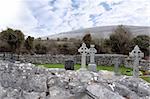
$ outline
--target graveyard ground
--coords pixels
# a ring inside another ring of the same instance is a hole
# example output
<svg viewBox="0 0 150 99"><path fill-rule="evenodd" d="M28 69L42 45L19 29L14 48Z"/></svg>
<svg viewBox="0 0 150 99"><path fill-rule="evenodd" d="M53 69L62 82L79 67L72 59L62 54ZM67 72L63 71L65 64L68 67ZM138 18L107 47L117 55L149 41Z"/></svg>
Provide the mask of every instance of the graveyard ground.
<svg viewBox="0 0 150 99"><path fill-rule="evenodd" d="M36 66L42 66L48 68L64 68L64 64L36 64ZM131 76L132 74L132 69L124 67L125 66L121 66L119 70L122 75L124 75ZM97 66L97 70L103 70L114 71L114 66ZM144 76L143 75L140 77L150 83L150 77ZM75 66L75 70L78 70L80 68L80 64L76 64ZM141 73L143 72L141 71L140 71Z"/></svg>

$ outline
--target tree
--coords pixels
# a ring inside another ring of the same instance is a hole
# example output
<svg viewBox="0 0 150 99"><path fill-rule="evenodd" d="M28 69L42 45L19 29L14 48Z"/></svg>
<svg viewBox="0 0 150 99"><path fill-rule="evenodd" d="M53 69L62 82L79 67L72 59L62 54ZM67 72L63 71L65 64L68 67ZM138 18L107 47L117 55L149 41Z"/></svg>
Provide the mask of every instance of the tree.
<svg viewBox="0 0 150 99"><path fill-rule="evenodd" d="M46 39L48 42L49 38L49 37L47 37Z"/></svg>
<svg viewBox="0 0 150 99"><path fill-rule="evenodd" d="M86 47L90 47L91 41L92 43L92 38L90 33L86 34L82 39L82 41L88 46Z"/></svg>
<svg viewBox="0 0 150 99"><path fill-rule="evenodd" d="M57 51L58 49L59 54L65 54L63 55L69 54L68 44L66 43L59 45Z"/></svg>
<svg viewBox="0 0 150 99"><path fill-rule="evenodd" d="M67 41L68 39L69 38L66 37L62 38L62 41Z"/></svg>
<svg viewBox="0 0 150 99"><path fill-rule="evenodd" d="M42 40L39 36L39 38L36 39L40 41Z"/></svg>
<svg viewBox="0 0 150 99"><path fill-rule="evenodd" d="M149 54L150 48L149 50L150 44L150 37L146 35L140 35L136 36L134 39L133 37L132 44L133 45L132 48L136 45L138 45L140 48L143 53L144 51L145 56L148 56Z"/></svg>
<svg viewBox="0 0 150 99"><path fill-rule="evenodd" d="M40 44L35 45L35 53L40 54L46 54L47 52L47 47L39 43Z"/></svg>
<svg viewBox="0 0 150 99"><path fill-rule="evenodd" d="M8 43L3 41L0 39L0 52L10 52L11 50L9 47Z"/></svg>
<svg viewBox="0 0 150 99"><path fill-rule="evenodd" d="M29 51L30 54L33 49L33 45L34 37L28 36L26 40L25 39L25 44L24 44L26 49Z"/></svg>
<svg viewBox="0 0 150 99"><path fill-rule="evenodd" d="M16 49L18 50L16 50L19 54L20 52L20 50L23 44L25 39L24 38L24 34L19 30L15 30L14 33L17 39L16 44Z"/></svg>
<svg viewBox="0 0 150 99"><path fill-rule="evenodd" d="M118 53L121 54L128 54L128 53L130 50L130 45L129 47L130 43L132 37L131 34L128 29L126 29L123 25L119 25L114 32L114 33L111 34L109 39L109 43L111 47L112 52Z"/></svg>
<svg viewBox="0 0 150 99"><path fill-rule="evenodd" d="M17 51L20 52L20 49L24 41L24 34L19 30L14 30L10 28L8 28L8 29L1 32L0 35L1 40L7 43L8 43L9 46L11 50L12 53L13 51L13 53Z"/></svg>
<svg viewBox="0 0 150 99"><path fill-rule="evenodd" d="M57 38L57 41L60 41L60 38Z"/></svg>

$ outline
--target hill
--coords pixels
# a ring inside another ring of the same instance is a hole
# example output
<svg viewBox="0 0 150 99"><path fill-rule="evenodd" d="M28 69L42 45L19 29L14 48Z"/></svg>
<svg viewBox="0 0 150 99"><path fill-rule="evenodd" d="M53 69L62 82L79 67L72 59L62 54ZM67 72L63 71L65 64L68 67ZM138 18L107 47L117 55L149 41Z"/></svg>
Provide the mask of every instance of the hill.
<svg viewBox="0 0 150 99"><path fill-rule="evenodd" d="M48 37L50 39L65 38L65 37L70 38L81 38L87 33L91 33L92 37L97 38L105 38L109 37L109 36L117 27L117 25L113 26L103 26L88 28L76 30L67 32L60 33L56 34L43 37L42 38L42 39L46 39ZM134 36L142 34L150 35L150 27L148 26L132 26L126 25L124 26L126 30L127 28Z"/></svg>

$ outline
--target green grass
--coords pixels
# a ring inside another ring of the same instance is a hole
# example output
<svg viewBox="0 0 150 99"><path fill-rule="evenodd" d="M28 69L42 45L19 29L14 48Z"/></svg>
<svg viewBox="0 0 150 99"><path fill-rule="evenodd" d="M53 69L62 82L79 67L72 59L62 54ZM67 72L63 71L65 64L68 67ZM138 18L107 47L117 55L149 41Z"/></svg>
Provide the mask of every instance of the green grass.
<svg viewBox="0 0 150 99"><path fill-rule="evenodd" d="M150 83L150 77L146 77L143 76L139 77L146 81Z"/></svg>
<svg viewBox="0 0 150 99"><path fill-rule="evenodd" d="M47 68L64 68L64 64L34 64L37 66L43 66ZM78 70L80 67L80 65L78 64L75 65L75 70Z"/></svg>
<svg viewBox="0 0 150 99"><path fill-rule="evenodd" d="M121 66L120 68L119 66L119 70L120 74L131 76L132 74L132 69L124 67L125 66ZM103 70L114 71L114 66L97 66L97 70Z"/></svg>
<svg viewBox="0 0 150 99"><path fill-rule="evenodd" d="M64 68L64 64L35 64L38 66L43 66L47 68ZM119 69L119 72L124 75L128 75L128 76L132 75L132 69L123 67L122 65ZM103 70L114 71L114 66L97 66L97 70ZM75 70L78 70L80 68L80 64L76 64L75 66Z"/></svg>
<svg viewBox="0 0 150 99"><path fill-rule="evenodd" d="M132 72L133 70L129 68L123 67L125 66L121 66L120 68L119 66L119 70L120 74L130 76L132 76ZM42 66L48 68L64 68L64 64L34 64L37 66ZM103 70L114 71L114 66L97 66L97 70ZM141 78L150 83L150 77L147 77L141 76ZM80 68L80 64L76 64L75 66L75 70L78 70Z"/></svg>

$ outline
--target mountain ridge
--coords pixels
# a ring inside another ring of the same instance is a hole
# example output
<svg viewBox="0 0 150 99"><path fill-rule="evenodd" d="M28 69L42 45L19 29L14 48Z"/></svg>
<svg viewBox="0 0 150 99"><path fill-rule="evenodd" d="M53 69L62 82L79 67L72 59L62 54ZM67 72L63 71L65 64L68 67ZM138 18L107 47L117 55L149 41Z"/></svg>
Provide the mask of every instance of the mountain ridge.
<svg viewBox="0 0 150 99"><path fill-rule="evenodd" d="M41 38L44 39L48 38L50 39L65 38L65 37L70 38L82 38L85 34L89 33L93 36L91 37L98 38L108 38L111 33L113 33L113 31L119 26L117 25L113 25L109 26L100 26L88 28L85 28L71 31L59 33L43 37ZM142 35L142 34L146 35L150 35L150 26L135 26L127 25L123 25L125 29L128 29L134 36L138 35Z"/></svg>

